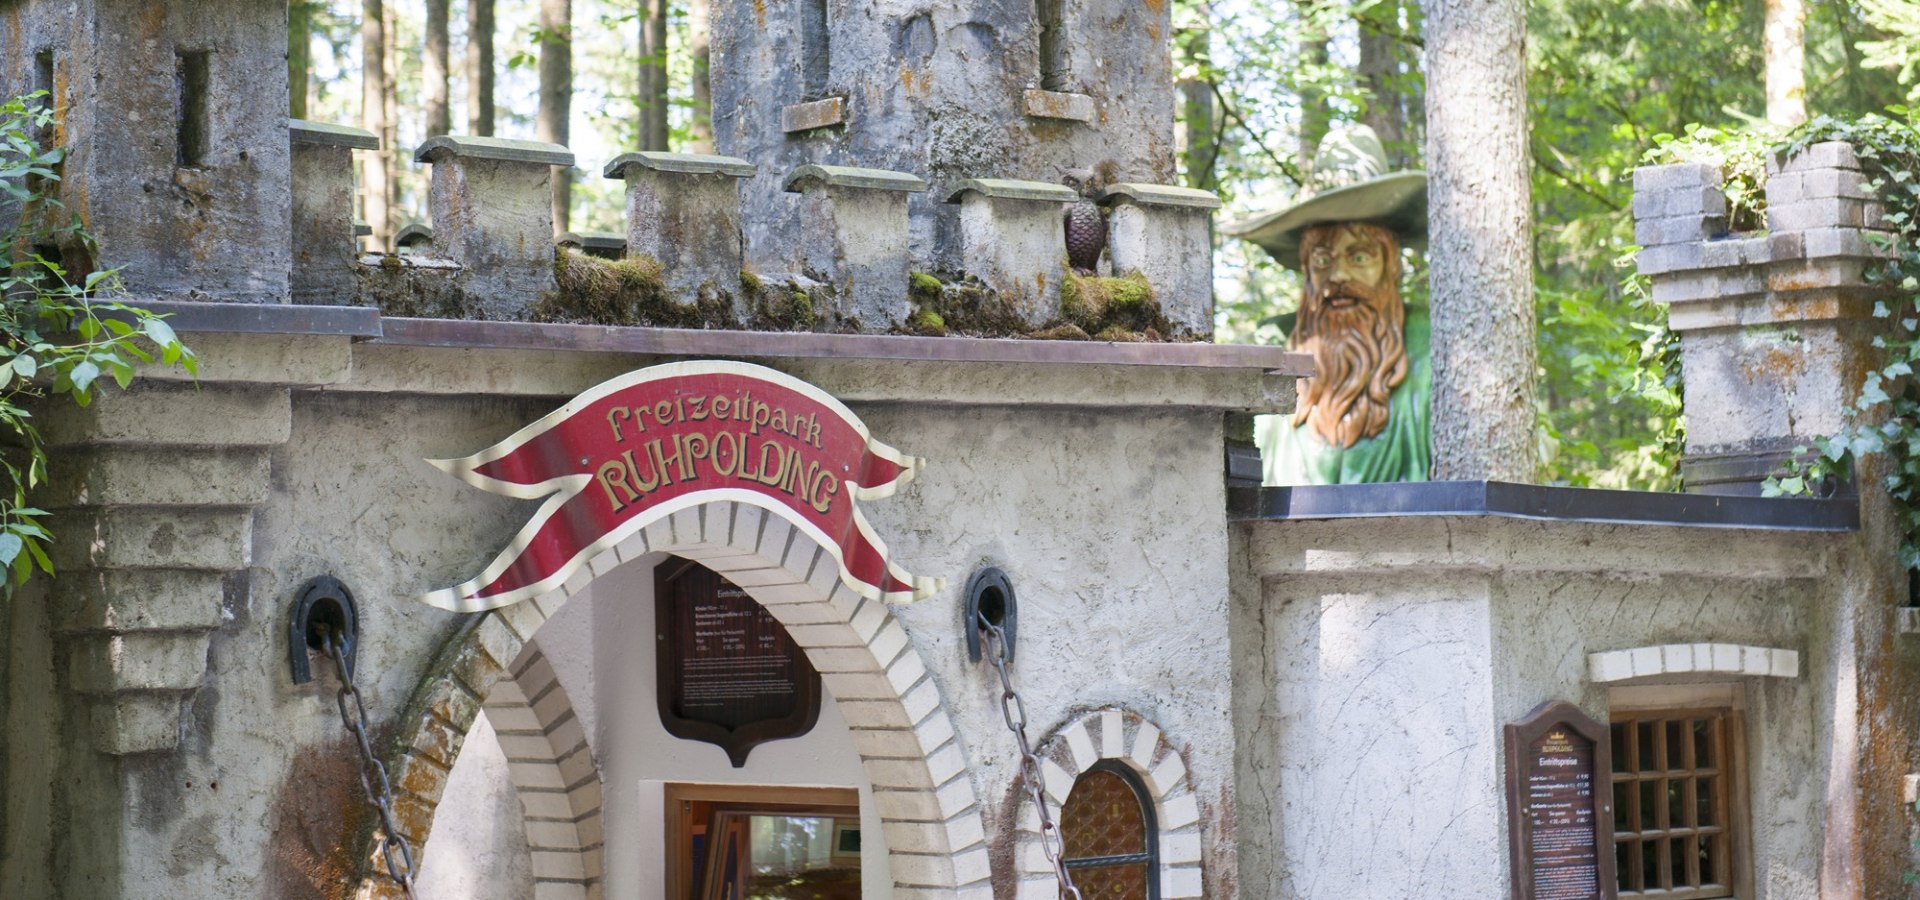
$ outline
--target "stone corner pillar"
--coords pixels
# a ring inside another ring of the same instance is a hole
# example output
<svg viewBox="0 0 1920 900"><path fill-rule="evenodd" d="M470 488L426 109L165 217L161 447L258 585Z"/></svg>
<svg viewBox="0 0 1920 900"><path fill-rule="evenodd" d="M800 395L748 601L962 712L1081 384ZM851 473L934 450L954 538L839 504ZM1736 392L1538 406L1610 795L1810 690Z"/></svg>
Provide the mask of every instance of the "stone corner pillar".
<svg viewBox="0 0 1920 900"><path fill-rule="evenodd" d="M1653 300L1669 305L1669 323L1681 339L1688 431L1683 473L1690 492L1755 495L1799 445L1839 430L1876 353L1870 344L1872 295L1864 274L1878 252L1866 238L1880 214L1863 189L1864 179L1851 146L1824 142L1791 160L1772 164L1766 190L1769 232L1729 233L1722 172L1717 167L1694 162L1637 169L1634 202L1639 271L1651 279Z"/></svg>
<svg viewBox="0 0 1920 900"><path fill-rule="evenodd" d="M1187 187L1153 184L1121 183L1112 185L1099 201L1109 208L1109 254L1115 274L1140 272L1154 289L1166 318L1177 328L1194 335L1210 337L1213 330L1212 257L1211 229L1213 212L1222 206L1216 193Z"/></svg>
<svg viewBox="0 0 1920 900"><path fill-rule="evenodd" d="M434 253L462 265L466 296L475 313L490 319L523 319L530 304L541 294L552 289L555 240L551 187L552 166L572 167L576 157L565 147L548 143L487 137L443 136L430 139L416 150L416 161L432 164L430 200Z"/></svg>
<svg viewBox="0 0 1920 900"><path fill-rule="evenodd" d="M291 150L292 182L292 268L289 285L292 302L305 304L352 305L358 298L358 286L352 272L357 257L354 200L353 150L379 150L380 140L370 132L347 126L292 119L288 121Z"/></svg>
<svg viewBox="0 0 1920 900"><path fill-rule="evenodd" d="M1080 199L1076 192L1058 184L1000 179L972 179L965 182L947 198L947 203L959 205L961 266L1015 306L1027 324L1038 327L1059 316L1061 282L1066 274L1063 207Z"/></svg>
<svg viewBox="0 0 1920 900"><path fill-rule="evenodd" d="M908 298L909 248L908 195L928 191L928 184L916 175L896 171L810 164L797 167L783 180L783 190L802 195L799 260L807 276L830 284L834 291L833 316L866 332L883 332L906 320L911 310Z"/></svg>
<svg viewBox="0 0 1920 900"><path fill-rule="evenodd" d="M728 296L737 296L743 265L740 179L753 177L757 168L743 159L725 156L644 151L621 155L605 165L604 177L625 181L628 224L624 252L628 257L650 258L659 263L666 287L682 302L690 302L704 290ZM749 315L743 301L736 299L736 312L743 321Z"/></svg>

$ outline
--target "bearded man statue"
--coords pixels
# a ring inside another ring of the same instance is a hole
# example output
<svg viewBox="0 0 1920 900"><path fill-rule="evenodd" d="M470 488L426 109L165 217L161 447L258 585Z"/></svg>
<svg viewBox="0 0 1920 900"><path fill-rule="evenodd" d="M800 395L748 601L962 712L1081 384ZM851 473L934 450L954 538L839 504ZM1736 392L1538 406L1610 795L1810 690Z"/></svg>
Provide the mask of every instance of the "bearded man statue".
<svg viewBox="0 0 1920 900"><path fill-rule="evenodd" d="M1430 379L1428 311L1404 304L1400 292L1402 245L1425 243L1425 173L1386 171L1385 153L1369 128L1358 126L1330 135L1315 158L1312 178L1291 205L1228 230L1257 243L1304 277L1303 291L1289 338L1290 348L1313 356L1314 374L1300 381L1296 411L1290 416L1264 416L1257 419L1255 437L1263 455L1264 482L1275 486L1426 480L1430 469Z"/></svg>

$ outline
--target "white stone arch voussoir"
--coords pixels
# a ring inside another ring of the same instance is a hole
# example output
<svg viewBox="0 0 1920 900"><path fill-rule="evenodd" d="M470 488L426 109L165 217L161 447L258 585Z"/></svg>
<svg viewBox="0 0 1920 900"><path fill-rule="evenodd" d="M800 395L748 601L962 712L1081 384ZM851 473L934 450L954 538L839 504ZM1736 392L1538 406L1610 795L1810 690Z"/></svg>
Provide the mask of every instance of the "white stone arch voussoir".
<svg viewBox="0 0 1920 900"><path fill-rule="evenodd" d="M965 766L964 756L939 691L920 656L885 603L861 596L841 582L838 558L805 531L752 503L720 498L670 514L598 555L559 588L541 597L496 611L517 631L528 633L569 599L584 593L595 578L651 553L668 553L700 562L748 592L782 622L819 671L850 728L882 818L896 898L986 898L991 896L982 809Z"/></svg>
<svg viewBox="0 0 1920 900"><path fill-rule="evenodd" d="M604 823L601 775L582 724L552 666L536 643L529 643L512 665L511 677L498 683L483 706L508 763L510 777L522 806L536 898L582 898L596 900L603 895Z"/></svg>
<svg viewBox="0 0 1920 900"><path fill-rule="evenodd" d="M396 752L388 762L396 824L411 845L415 865L420 863L452 771L476 718L484 711L508 760L510 775L523 809L537 897L596 900L603 895L602 789L598 769L579 719L557 675L531 638L548 613L532 603L481 615L444 645L396 723ZM361 857L367 867L353 895L359 900L400 900L401 891L386 875L375 831L364 833Z"/></svg>
<svg viewBox="0 0 1920 900"><path fill-rule="evenodd" d="M1160 896L1165 899L1203 897L1202 856L1199 807L1183 756L1156 724L1131 711L1118 708L1101 708L1076 716L1048 737L1037 747L1049 806L1057 816L1077 778L1104 760L1114 760L1137 775L1153 807L1159 855ZM1041 842L1037 812L1024 789L1019 791L1015 836L1020 900L1057 900L1059 889Z"/></svg>

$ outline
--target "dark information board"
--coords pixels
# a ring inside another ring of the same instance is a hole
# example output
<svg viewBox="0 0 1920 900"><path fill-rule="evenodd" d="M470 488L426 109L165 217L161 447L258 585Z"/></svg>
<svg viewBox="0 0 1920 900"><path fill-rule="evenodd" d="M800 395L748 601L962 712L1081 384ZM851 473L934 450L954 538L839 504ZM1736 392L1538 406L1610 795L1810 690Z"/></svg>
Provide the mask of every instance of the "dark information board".
<svg viewBox="0 0 1920 900"><path fill-rule="evenodd" d="M1609 784L1610 750L1607 728L1565 701L1552 701L1505 728L1510 838L1515 897L1521 900L1612 900L1617 894Z"/></svg>
<svg viewBox="0 0 1920 900"><path fill-rule="evenodd" d="M783 626L747 592L697 563L672 559L656 569L656 637L659 711L663 727L676 737L716 744L724 749L735 767L743 767L750 750L759 744L804 735L816 725L821 703L821 678Z"/></svg>

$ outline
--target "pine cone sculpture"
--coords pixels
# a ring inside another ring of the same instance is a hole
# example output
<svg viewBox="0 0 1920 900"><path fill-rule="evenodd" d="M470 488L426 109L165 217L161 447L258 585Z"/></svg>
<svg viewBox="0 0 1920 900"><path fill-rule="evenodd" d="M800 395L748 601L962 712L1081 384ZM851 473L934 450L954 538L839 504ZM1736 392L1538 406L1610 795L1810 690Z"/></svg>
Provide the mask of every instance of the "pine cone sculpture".
<svg viewBox="0 0 1920 900"><path fill-rule="evenodd" d="M1065 240L1069 262L1075 273L1083 276L1095 274L1099 259L1107 244L1106 226L1100 207L1091 201L1083 199L1068 206L1065 211Z"/></svg>

